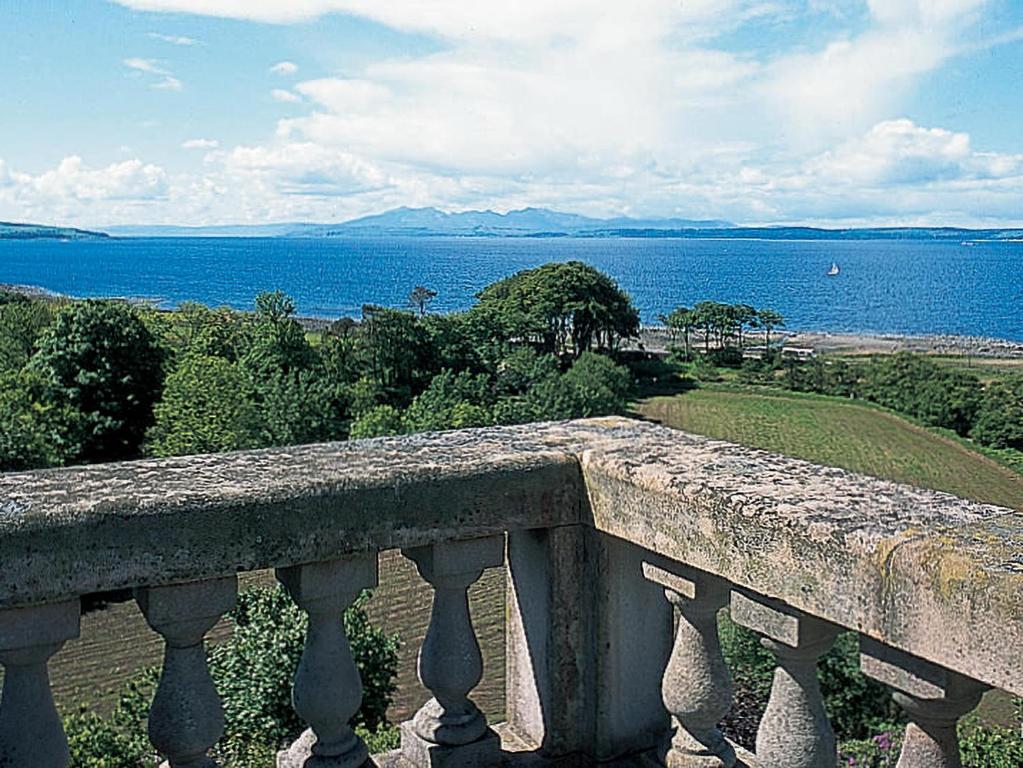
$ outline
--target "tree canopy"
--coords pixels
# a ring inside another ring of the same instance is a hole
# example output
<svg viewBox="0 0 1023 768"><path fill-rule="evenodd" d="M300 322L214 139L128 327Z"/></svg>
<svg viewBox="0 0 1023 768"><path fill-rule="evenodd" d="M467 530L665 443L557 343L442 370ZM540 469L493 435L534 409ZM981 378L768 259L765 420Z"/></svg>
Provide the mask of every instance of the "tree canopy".
<svg viewBox="0 0 1023 768"><path fill-rule="evenodd" d="M138 309L123 302L103 301L84 301L63 307L41 337L38 348L27 367L43 379L52 401L66 404L81 413L80 453L75 459L83 461L112 461L137 456L147 428L152 424L154 405L161 394L166 350L145 323Z"/></svg>
<svg viewBox="0 0 1023 768"><path fill-rule="evenodd" d="M635 337L639 329L639 315L627 294L609 277L582 262L572 261L564 263L553 263L522 271L489 286L477 295L478 302L471 312L487 321L506 343L523 342L534 345L543 352L578 357L585 351L615 351L623 339Z"/></svg>

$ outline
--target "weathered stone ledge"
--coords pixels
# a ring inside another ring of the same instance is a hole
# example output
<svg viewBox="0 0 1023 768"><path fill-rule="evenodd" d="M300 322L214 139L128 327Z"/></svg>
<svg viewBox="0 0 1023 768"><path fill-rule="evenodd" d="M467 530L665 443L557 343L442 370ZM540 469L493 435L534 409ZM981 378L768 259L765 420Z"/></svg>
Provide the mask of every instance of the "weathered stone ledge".
<svg viewBox="0 0 1023 768"><path fill-rule="evenodd" d="M581 523L728 580L739 588L774 599L998 687L1023 694L1023 668L1017 657L1023 642L1023 517L1018 513L623 419L596 420L455 432L358 442L30 473L0 475L0 557L6 577L0 585L0 607L53 600L93 591L213 577L243 570L325 560L348 552L410 546L510 531Z"/></svg>

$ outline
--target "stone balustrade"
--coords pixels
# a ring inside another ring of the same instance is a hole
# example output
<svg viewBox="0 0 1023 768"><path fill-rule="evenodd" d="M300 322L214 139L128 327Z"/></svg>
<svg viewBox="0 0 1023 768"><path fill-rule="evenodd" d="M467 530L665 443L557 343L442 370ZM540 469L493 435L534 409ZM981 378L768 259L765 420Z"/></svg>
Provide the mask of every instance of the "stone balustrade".
<svg viewBox="0 0 1023 768"><path fill-rule="evenodd" d="M212 768L209 751L223 733L223 714L206 667L203 638L234 602L237 572L271 568L309 619L304 651L293 685L293 706L309 728L277 756L278 768L479 767L504 765L833 768L837 748L818 685L817 664L841 630L860 634L863 672L890 686L910 721L899 768L959 767L956 723L992 687L1023 695L1023 522L1021 514L623 419L603 419L0 475L0 658L5 674L0 710L0 767L63 768L68 748L50 690L47 660L79 630L79 598L90 593L129 588L166 651L149 719L149 739L171 768ZM434 590L430 627L419 653L418 676L432 696L401 730L401 749L373 757L347 723L361 703L361 683L340 618L361 590L376 585L378 552L400 548ZM755 756L731 744L717 727L731 706L732 687L716 631L721 610L761 636L777 660L771 696L757 735ZM508 570L506 723L490 723L471 698L484 670L465 594L485 568Z"/></svg>

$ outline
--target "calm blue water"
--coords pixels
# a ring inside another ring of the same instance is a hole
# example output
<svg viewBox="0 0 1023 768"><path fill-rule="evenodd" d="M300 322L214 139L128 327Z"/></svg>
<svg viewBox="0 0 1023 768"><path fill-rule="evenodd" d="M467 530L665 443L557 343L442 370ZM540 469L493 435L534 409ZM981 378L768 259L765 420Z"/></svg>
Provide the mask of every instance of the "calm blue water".
<svg viewBox="0 0 1023 768"><path fill-rule="evenodd" d="M870 241L799 242L626 239L395 238L390 240L216 239L139 239L100 241L0 241L0 283L29 284L76 296L124 296L149 298L169 307L185 300L250 309L257 292L279 288L293 296L302 315L323 316L357 315L363 302L402 307L411 288L422 283L440 292L432 307L439 311L467 308L475 292L496 279L547 261L581 259L610 274L629 291L647 323L675 306L705 299L773 307L784 314L790 328L830 331L981 335L1023 340L1023 243L990 243L967 247L949 243ZM840 277L828 278L824 274L834 259L842 269Z"/></svg>

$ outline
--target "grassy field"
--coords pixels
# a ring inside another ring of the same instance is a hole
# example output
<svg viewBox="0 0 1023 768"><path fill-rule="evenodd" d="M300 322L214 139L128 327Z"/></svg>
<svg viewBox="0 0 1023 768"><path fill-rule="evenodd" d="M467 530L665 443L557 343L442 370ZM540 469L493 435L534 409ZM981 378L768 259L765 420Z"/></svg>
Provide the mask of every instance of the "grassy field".
<svg viewBox="0 0 1023 768"><path fill-rule="evenodd" d="M1023 511L1023 476L953 440L934 433L883 410L864 405L825 398L783 394L765 394L704 388L673 396L648 398L635 405L636 414L672 427L875 476L944 491L967 498L1001 505Z"/></svg>

